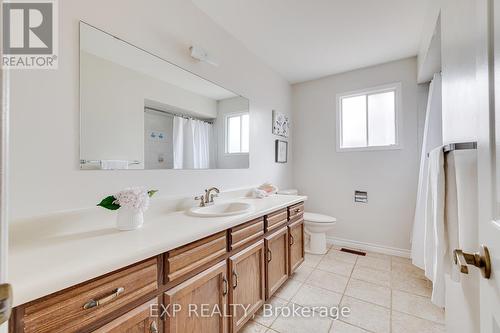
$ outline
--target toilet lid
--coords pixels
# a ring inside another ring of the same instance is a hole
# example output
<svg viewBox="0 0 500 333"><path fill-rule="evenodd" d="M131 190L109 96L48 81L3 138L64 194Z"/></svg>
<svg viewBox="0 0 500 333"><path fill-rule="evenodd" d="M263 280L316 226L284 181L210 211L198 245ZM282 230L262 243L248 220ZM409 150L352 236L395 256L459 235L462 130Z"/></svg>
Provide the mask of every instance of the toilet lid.
<svg viewBox="0 0 500 333"><path fill-rule="evenodd" d="M318 223L331 223L336 222L336 218L329 216L321 214L305 212L304 215L304 220L306 221Z"/></svg>

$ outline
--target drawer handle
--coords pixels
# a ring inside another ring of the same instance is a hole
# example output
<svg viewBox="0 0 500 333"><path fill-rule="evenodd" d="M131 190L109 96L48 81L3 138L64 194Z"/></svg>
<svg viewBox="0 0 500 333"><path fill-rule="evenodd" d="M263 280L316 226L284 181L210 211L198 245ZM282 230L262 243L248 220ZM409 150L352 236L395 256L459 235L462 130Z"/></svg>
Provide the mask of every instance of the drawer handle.
<svg viewBox="0 0 500 333"><path fill-rule="evenodd" d="M233 289L235 289L238 285L238 276L237 274L233 269L232 273L234 280L233 285Z"/></svg>
<svg viewBox="0 0 500 333"><path fill-rule="evenodd" d="M159 332L158 329L156 322L157 321L153 321L150 326L150 333L157 333Z"/></svg>
<svg viewBox="0 0 500 333"><path fill-rule="evenodd" d="M295 211L295 213L298 213L302 210L300 208L296 208Z"/></svg>
<svg viewBox="0 0 500 333"><path fill-rule="evenodd" d="M116 298L126 290L123 287L119 287L110 295L104 297L100 299L96 300L93 299L84 304L83 308L85 309L89 309L103 305L107 303Z"/></svg>
<svg viewBox="0 0 500 333"><path fill-rule="evenodd" d="M223 278L223 296L226 296L228 293L228 282L225 276Z"/></svg>
<svg viewBox="0 0 500 333"><path fill-rule="evenodd" d="M291 234L290 236L290 245L294 245L295 241L293 236Z"/></svg>
<svg viewBox="0 0 500 333"><path fill-rule="evenodd" d="M272 261L272 253L268 248L267 255L267 261L270 262Z"/></svg>

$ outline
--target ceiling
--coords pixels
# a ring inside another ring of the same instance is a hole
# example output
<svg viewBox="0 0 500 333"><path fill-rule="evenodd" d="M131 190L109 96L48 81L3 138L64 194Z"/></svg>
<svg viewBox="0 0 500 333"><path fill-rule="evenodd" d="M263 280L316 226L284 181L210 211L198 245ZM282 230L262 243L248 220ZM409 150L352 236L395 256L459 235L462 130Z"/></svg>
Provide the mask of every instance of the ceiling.
<svg viewBox="0 0 500 333"><path fill-rule="evenodd" d="M355 69L413 56L417 54L428 4L431 0L192 0L192 2L272 68L292 83L300 82Z"/></svg>

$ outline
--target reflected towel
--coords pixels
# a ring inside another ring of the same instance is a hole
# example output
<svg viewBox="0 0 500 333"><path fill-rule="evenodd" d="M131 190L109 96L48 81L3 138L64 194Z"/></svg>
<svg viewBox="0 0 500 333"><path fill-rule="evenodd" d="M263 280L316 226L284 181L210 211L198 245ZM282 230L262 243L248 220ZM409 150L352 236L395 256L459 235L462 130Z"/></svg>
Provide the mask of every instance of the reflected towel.
<svg viewBox="0 0 500 333"><path fill-rule="evenodd" d="M100 168L103 170L120 170L129 169L129 161L123 160L101 160L100 164Z"/></svg>

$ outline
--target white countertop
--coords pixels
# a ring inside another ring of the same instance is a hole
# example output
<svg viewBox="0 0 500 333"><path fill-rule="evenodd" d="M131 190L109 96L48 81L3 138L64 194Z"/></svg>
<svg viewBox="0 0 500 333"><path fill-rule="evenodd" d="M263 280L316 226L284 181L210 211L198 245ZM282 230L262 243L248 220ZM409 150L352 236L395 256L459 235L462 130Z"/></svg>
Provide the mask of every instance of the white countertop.
<svg viewBox="0 0 500 333"><path fill-rule="evenodd" d="M248 202L253 204L255 208L253 212L237 216L208 218L190 216L184 211L166 211L162 212L157 206L154 214L146 214L144 227L134 231L120 231L115 228L115 212L94 208L80 211L61 213L15 223L11 225L9 255L9 281L13 286L15 306L28 302L154 256L274 211L307 200L306 196L274 195L264 199L236 198L230 201Z"/></svg>

